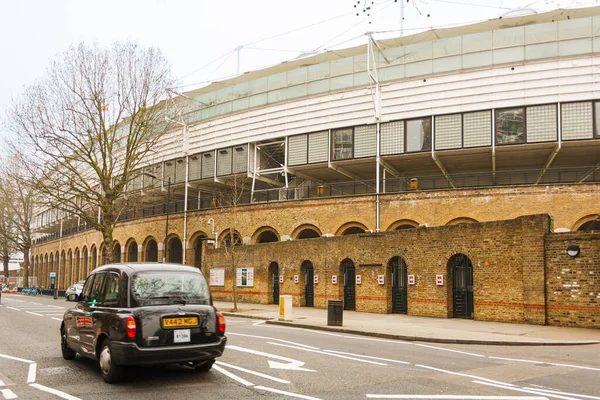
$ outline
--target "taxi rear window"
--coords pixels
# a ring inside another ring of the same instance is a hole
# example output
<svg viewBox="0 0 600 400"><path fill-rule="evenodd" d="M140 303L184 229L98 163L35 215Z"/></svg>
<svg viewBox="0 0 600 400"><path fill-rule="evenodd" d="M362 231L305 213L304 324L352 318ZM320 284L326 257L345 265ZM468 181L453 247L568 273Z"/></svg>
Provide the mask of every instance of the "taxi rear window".
<svg viewBox="0 0 600 400"><path fill-rule="evenodd" d="M139 301L150 300L170 300L168 299L191 301L189 302L210 300L210 293L208 285L203 275L195 273L180 272L149 271L145 272L139 272L133 276L131 284L131 289L134 299Z"/></svg>

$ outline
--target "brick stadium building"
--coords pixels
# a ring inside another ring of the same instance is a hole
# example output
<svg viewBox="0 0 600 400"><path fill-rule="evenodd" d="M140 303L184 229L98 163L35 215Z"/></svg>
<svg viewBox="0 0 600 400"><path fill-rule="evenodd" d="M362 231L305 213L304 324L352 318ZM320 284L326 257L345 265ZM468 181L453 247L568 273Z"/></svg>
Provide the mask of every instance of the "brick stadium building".
<svg viewBox="0 0 600 400"><path fill-rule="evenodd" d="M142 205L126 214L115 230L113 252L118 261L167 261L197 265L210 277L215 298L230 299L235 278L241 300L266 303L278 301L278 294L292 294L296 306L325 307L327 299L343 299L345 308L361 311L546 324L600 327L600 95L600 6L490 21L470 26L430 31L411 36L377 41L370 39L367 45L324 53L238 76L179 96L176 102L181 117L177 128L164 137L157 152L131 184L130 190L144 193ZM79 225L77 220L46 209L35 218L37 240L31 255L32 272L40 285L48 286L50 272L56 272L60 290L83 277L101 262L101 236ZM223 249L206 246L206 239L225 241L233 223L245 250L234 275ZM215 207L215 193L230 183L233 177L241 177L246 190L233 218L231 210ZM165 241L165 214L168 208L170 220ZM170 181L169 205L163 190Z"/></svg>

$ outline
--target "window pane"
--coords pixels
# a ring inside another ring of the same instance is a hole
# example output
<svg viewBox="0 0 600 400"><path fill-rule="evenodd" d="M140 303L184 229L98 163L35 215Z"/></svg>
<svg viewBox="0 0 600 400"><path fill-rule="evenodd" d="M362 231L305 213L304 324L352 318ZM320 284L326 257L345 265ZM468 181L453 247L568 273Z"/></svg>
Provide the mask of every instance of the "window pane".
<svg viewBox="0 0 600 400"><path fill-rule="evenodd" d="M93 282L93 288L92 286L91 297L87 301L92 303L92 305L101 304L103 299L102 298L102 290L105 278L106 273L99 273L101 274L96 274L95 278Z"/></svg>
<svg viewBox="0 0 600 400"><path fill-rule="evenodd" d="M524 112L523 108L516 108L518 109L503 110L497 111L496 115L497 119L496 126L496 141L498 144L517 143L524 143Z"/></svg>
<svg viewBox="0 0 600 400"><path fill-rule="evenodd" d="M118 304L119 296L119 282L120 284L119 275L112 273L108 275L107 282L107 290L106 295L104 301L104 305L114 305Z"/></svg>
<svg viewBox="0 0 600 400"><path fill-rule="evenodd" d="M431 118L424 118L422 119L418 119L406 121L406 138L407 150L408 152L419 151L427 151L431 149Z"/></svg>
<svg viewBox="0 0 600 400"><path fill-rule="evenodd" d="M353 128L348 128L346 129L340 129L332 131L333 149L334 153L333 155L333 159L336 160L352 158L353 154Z"/></svg>
<svg viewBox="0 0 600 400"><path fill-rule="evenodd" d="M170 299L184 299L188 301L194 302L194 300L208 300L210 297L207 282L201 274L184 272L160 272L141 272L134 275L131 285L131 289L134 299L139 302L145 300L149 301L154 300L168 301Z"/></svg>

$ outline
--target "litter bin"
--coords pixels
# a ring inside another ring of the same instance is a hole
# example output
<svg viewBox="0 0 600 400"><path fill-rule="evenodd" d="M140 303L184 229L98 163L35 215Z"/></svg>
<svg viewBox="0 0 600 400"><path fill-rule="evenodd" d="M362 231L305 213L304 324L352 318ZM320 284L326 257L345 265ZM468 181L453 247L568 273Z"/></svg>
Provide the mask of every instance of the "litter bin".
<svg viewBox="0 0 600 400"><path fill-rule="evenodd" d="M343 322L343 304L342 300L328 300L327 326L342 326Z"/></svg>

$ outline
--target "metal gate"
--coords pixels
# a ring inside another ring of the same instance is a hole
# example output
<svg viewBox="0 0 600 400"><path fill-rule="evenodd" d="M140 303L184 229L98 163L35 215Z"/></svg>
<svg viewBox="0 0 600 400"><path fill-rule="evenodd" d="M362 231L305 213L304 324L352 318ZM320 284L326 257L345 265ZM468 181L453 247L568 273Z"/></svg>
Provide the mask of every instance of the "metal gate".
<svg viewBox="0 0 600 400"><path fill-rule="evenodd" d="M450 262L453 273L453 317L458 318L463 318L472 319L474 315L473 279L473 268L470 260L466 255L458 254L451 258Z"/></svg>
<svg viewBox="0 0 600 400"><path fill-rule="evenodd" d="M356 279L355 266L351 260L346 259L342 262L342 266L344 273L344 310L355 310L355 303L356 287L355 289Z"/></svg>
<svg viewBox="0 0 600 400"><path fill-rule="evenodd" d="M305 261L306 274L305 277L306 281L305 288L305 307L314 307L314 270L313 265L309 261Z"/></svg>
<svg viewBox="0 0 600 400"><path fill-rule="evenodd" d="M407 314L407 268L404 259L399 257L395 257L390 260L392 275L392 313L396 313Z"/></svg>
<svg viewBox="0 0 600 400"><path fill-rule="evenodd" d="M279 268L277 263L273 262L270 266L272 281L272 295L273 293L272 302L274 304L279 304Z"/></svg>

